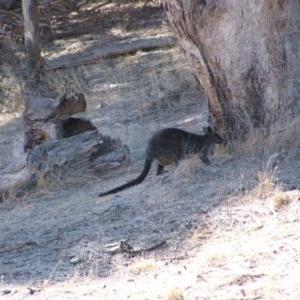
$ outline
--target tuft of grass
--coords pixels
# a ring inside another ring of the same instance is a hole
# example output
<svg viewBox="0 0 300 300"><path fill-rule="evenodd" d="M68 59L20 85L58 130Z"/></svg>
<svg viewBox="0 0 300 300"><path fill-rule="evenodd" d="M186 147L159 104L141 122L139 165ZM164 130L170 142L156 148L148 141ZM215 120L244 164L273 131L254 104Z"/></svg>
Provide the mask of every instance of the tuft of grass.
<svg viewBox="0 0 300 300"><path fill-rule="evenodd" d="M286 193L282 191L278 190L277 193L274 194L272 198L275 208L281 208L283 206L288 204L291 200L290 196Z"/></svg>
<svg viewBox="0 0 300 300"><path fill-rule="evenodd" d="M198 155L194 154L196 155L191 155L189 156L185 159L181 161L180 162L178 166L174 168L173 177L174 181L176 182L180 182L188 180L199 177L199 171L201 167L203 164L201 160L199 159Z"/></svg>
<svg viewBox="0 0 300 300"><path fill-rule="evenodd" d="M66 93L72 93L79 92L86 93L88 90L88 85L86 81L87 71L85 66L80 66L78 67L70 67L65 69L55 70L47 70L47 69L43 71L43 75L38 88L37 92L41 95L48 97L51 97L55 99L59 98L62 95Z"/></svg>
<svg viewBox="0 0 300 300"><path fill-rule="evenodd" d="M181 291L179 291L181 290L177 288L173 288L170 292L167 298L167 300L184 300L184 297Z"/></svg>
<svg viewBox="0 0 300 300"><path fill-rule="evenodd" d="M270 133L266 133L265 130L259 129L253 129L248 135L245 141L240 143L236 146L235 153L239 156L250 156L252 157L263 156L267 157L275 153L281 153L285 151L289 151L300 147L299 129L300 125L300 118L296 116L296 118L289 120L288 124L275 124L271 129Z"/></svg>
<svg viewBox="0 0 300 300"><path fill-rule="evenodd" d="M150 259L151 260L144 260L137 262L130 266L130 272L134 275L139 275L153 271L157 270L157 265L155 261Z"/></svg>
<svg viewBox="0 0 300 300"><path fill-rule="evenodd" d="M256 197L260 199L269 200L271 201L275 208L279 208L288 203L290 199L289 195L283 191L282 186L278 184L277 175L278 168L272 164L272 156L268 161L267 165L265 169L258 172L258 184L254 189L251 194Z"/></svg>
<svg viewBox="0 0 300 300"><path fill-rule="evenodd" d="M258 172L258 184L254 190L256 195L261 199L265 199L273 195L275 189L279 187L276 184L277 179L276 176L277 172L277 168L271 169L270 171L267 167L266 169Z"/></svg>

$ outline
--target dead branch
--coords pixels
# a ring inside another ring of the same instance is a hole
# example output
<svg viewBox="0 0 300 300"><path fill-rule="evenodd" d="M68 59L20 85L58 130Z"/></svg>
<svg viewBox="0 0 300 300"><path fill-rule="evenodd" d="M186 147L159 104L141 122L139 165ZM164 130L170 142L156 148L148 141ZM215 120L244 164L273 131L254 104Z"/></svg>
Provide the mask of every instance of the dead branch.
<svg viewBox="0 0 300 300"><path fill-rule="evenodd" d="M69 55L63 59L59 58L46 62L50 68L59 68L68 67L71 65L78 65L94 63L95 61L100 60L111 58L116 58L122 56L133 54L139 51L149 51L157 49L170 48L174 47L176 45L176 41L174 37L170 36L163 37L157 37L134 39L130 39L114 44L112 44L98 48L93 49L91 52L83 53L80 59L77 55Z"/></svg>
<svg viewBox="0 0 300 300"><path fill-rule="evenodd" d="M127 253L135 255L135 254L139 254L144 253L142 252L152 251L161 247L165 245L167 241L163 241L153 245L153 246L142 248L135 248L129 244L127 240L121 240L120 242L106 245L107 252L111 254L123 253Z"/></svg>

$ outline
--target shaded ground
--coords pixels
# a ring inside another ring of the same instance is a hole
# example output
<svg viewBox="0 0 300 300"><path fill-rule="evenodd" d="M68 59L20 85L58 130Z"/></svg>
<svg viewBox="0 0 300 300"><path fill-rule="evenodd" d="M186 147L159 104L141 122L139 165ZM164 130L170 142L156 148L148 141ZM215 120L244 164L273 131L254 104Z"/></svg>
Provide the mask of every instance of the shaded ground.
<svg viewBox="0 0 300 300"><path fill-rule="evenodd" d="M298 170L300 166L299 151L295 150L282 154L278 170L273 177L273 168L267 168L268 158L257 157L239 158L228 155L224 149L217 149L211 165L206 167L195 157L183 161L177 169L171 168L161 176L156 176L153 170L142 184L115 195L98 198L98 193L119 185L137 176L142 169L145 147L150 134L163 127L174 126L195 132L202 132L202 127L207 125L207 109L200 92L180 51L175 47L101 61L93 64L45 74L44 81L56 87L55 95L80 89L85 93L89 106L86 114L102 133L120 138L131 149L131 163L129 167L100 178L79 174L67 179L54 174L52 181L41 181L37 191L23 199L8 199L0 204L0 297L18 299L30 297L36 299L282 299L296 299L300 295L299 266L299 190ZM43 53L47 60L56 59L68 53L81 55L97 43L107 43L121 38L170 34L161 8L152 1L147 9L141 1L136 7L119 12L109 23L105 15L111 16L112 5L100 6L100 11L91 9L80 15L83 24L90 20L93 28L103 28L103 32L88 32L89 37L49 38ZM23 129L18 115L2 115L0 139L2 166L11 156L10 149L14 148L14 132ZM125 253L110 255L105 246L124 239L134 246L147 247L162 241L168 242L162 248L134 256ZM279 209L275 204L279 196L288 199ZM271 181L277 178L284 189L277 190ZM71 22L73 14L60 20ZM266 183L258 175L265 171ZM261 191L252 190L261 184ZM287 195L283 190L295 190Z"/></svg>

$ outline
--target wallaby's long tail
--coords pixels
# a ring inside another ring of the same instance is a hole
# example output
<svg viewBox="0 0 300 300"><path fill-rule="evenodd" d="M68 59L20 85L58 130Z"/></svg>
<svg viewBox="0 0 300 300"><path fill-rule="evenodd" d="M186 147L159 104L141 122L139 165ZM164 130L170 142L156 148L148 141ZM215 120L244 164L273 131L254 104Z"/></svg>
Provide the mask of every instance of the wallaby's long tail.
<svg viewBox="0 0 300 300"><path fill-rule="evenodd" d="M105 196L107 195L116 193L128 188L136 185L140 183L145 179L149 172L151 167L152 161L152 159L146 158L144 164L143 170L141 174L135 179L125 184L113 189L106 192L102 193L99 194L99 197Z"/></svg>

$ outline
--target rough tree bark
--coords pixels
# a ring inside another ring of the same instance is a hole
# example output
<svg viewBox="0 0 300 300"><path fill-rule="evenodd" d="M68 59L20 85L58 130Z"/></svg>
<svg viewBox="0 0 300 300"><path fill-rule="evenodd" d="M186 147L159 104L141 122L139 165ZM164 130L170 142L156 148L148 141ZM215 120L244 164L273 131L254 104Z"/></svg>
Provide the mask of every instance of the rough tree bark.
<svg viewBox="0 0 300 300"><path fill-rule="evenodd" d="M274 124L285 124L300 113L300 5L299 1L269 0L163 0L171 24L199 82L202 87L209 106L210 122L216 129L227 134L232 140L244 138L251 129L258 128L268 133Z"/></svg>
<svg viewBox="0 0 300 300"><path fill-rule="evenodd" d="M42 68L42 63L40 47L39 19L38 6L38 0L22 0L22 6L24 22L24 28L25 46L26 52L27 66L29 73L29 79L32 80L32 85L35 86L37 82L39 74L38 70Z"/></svg>

